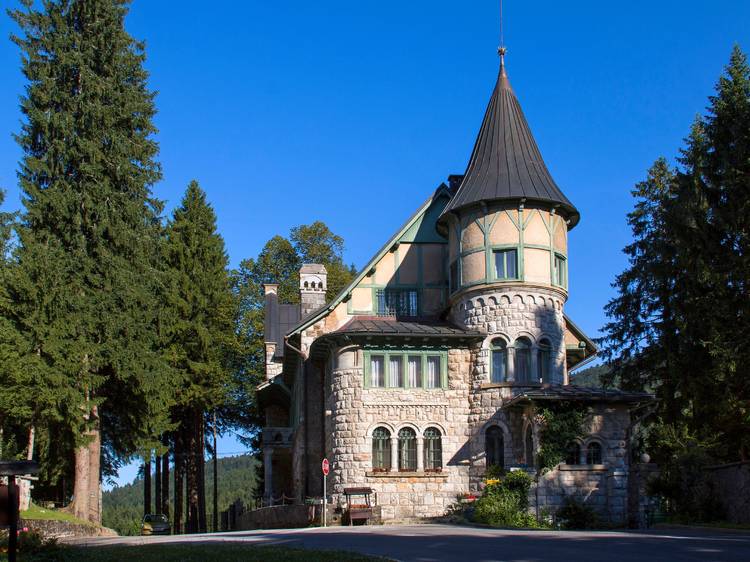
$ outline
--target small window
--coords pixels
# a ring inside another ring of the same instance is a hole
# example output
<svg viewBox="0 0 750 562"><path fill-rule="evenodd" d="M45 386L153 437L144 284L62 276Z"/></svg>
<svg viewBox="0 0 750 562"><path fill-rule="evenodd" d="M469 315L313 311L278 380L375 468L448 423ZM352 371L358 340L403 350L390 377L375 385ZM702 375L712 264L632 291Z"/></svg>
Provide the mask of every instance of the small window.
<svg viewBox="0 0 750 562"><path fill-rule="evenodd" d="M378 311L378 315L384 316L417 317L419 313L419 293L417 289L385 289L377 291Z"/></svg>
<svg viewBox="0 0 750 562"><path fill-rule="evenodd" d="M398 455L399 471L404 472L411 472L416 471L417 461L416 434L411 428L402 428L398 434Z"/></svg>
<svg viewBox="0 0 750 562"><path fill-rule="evenodd" d="M566 455L565 464L570 465L576 465L580 464L581 454L581 448L579 444L574 442L569 444Z"/></svg>
<svg viewBox="0 0 750 562"><path fill-rule="evenodd" d="M551 363L551 346L549 340L545 339L540 340L537 352L537 375L540 383L550 383Z"/></svg>
<svg viewBox="0 0 750 562"><path fill-rule="evenodd" d="M380 472L388 472L391 468L391 434L385 427L378 427L373 431L372 446L372 461L373 471Z"/></svg>
<svg viewBox="0 0 750 562"><path fill-rule="evenodd" d="M458 263L458 259L450 265L449 271L450 291L451 294L457 291L460 285L459 276Z"/></svg>
<svg viewBox="0 0 750 562"><path fill-rule="evenodd" d="M417 355L418 356L408 356L407 375L408 388L418 388L422 387L422 357Z"/></svg>
<svg viewBox="0 0 750 562"><path fill-rule="evenodd" d="M505 342L501 339L496 339L492 341L491 348L491 382L496 383L505 382L507 379L507 347Z"/></svg>
<svg viewBox="0 0 750 562"><path fill-rule="evenodd" d="M602 448L600 444L596 442L592 442L588 444L586 459L586 464L591 465L597 465L602 464Z"/></svg>
<svg viewBox="0 0 750 562"><path fill-rule="evenodd" d="M385 387L385 371L384 367L385 363L385 359L383 355L372 355L370 361L370 384L374 387Z"/></svg>
<svg viewBox="0 0 750 562"><path fill-rule="evenodd" d="M402 365L403 363L401 355L392 355L389 357L388 368L388 375L389 377L388 386L398 388L403 386L403 372Z"/></svg>
<svg viewBox="0 0 750 562"><path fill-rule="evenodd" d="M531 343L526 337L522 337L517 339L514 345L515 355L515 360L514 364L515 370L515 381L517 382L526 383L531 381Z"/></svg>
<svg viewBox="0 0 750 562"><path fill-rule="evenodd" d="M567 286L567 269L566 258L559 254L555 254L554 259L553 283L558 286L565 287Z"/></svg>
<svg viewBox="0 0 750 562"><path fill-rule="evenodd" d="M425 388L439 388L441 385L441 357L438 355L428 355L426 358L426 369Z"/></svg>
<svg viewBox="0 0 750 562"><path fill-rule="evenodd" d="M495 250L493 253L495 268L495 279L518 279L517 254L517 249L512 249L510 250Z"/></svg>
<svg viewBox="0 0 750 562"><path fill-rule="evenodd" d="M500 467L504 467L504 439L502 430L497 426L490 426L485 433L485 442L486 464L487 467L495 466Z"/></svg>
<svg viewBox="0 0 750 562"><path fill-rule="evenodd" d="M439 430L435 428L427 428L424 433L424 467L425 471L440 471L442 468L442 455L441 434Z"/></svg>

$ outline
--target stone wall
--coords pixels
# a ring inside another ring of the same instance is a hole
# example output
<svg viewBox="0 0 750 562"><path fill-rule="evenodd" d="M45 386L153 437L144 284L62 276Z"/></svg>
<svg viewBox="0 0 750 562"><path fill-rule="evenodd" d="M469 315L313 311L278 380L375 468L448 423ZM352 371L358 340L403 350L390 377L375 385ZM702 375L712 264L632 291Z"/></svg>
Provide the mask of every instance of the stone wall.
<svg viewBox="0 0 750 562"><path fill-rule="evenodd" d="M711 467L708 473L714 485L714 490L725 508L727 520L736 524L750 524L750 462L746 461Z"/></svg>
<svg viewBox="0 0 750 562"><path fill-rule="evenodd" d="M66 521L54 520L22 519L19 523L19 529L27 529L40 535L46 539L55 539L104 536L117 536L117 533L111 529L94 525L79 524Z"/></svg>
<svg viewBox="0 0 750 562"><path fill-rule="evenodd" d="M468 400L471 356L468 349L450 349L448 353L448 384L446 389L414 389L364 388L363 360L361 350L351 350L340 353L331 377L331 392L327 401L328 416L326 433L331 435L329 455L332 461L330 482L332 491L338 498L345 487L367 486L374 489L384 519L404 519L442 515L459 493L468 491L469 454L465 445L469 437L469 430L466 422L469 412ZM428 427L438 427L442 436L442 469L440 473L425 472L403 473L372 473L371 436L374 429L381 426L387 428L394 438L402 427L411 427L418 435L417 454L421 456L421 436Z"/></svg>
<svg viewBox="0 0 750 562"><path fill-rule="evenodd" d="M490 356L489 349L492 339L499 336L511 349L514 342L520 337L526 337L532 341L532 373L535 377L537 356L535 351L540 340L545 337L551 343L551 384L562 384L566 382L565 348L564 339L565 323L563 313L563 299L557 291L538 288L521 290L517 287L499 288L485 288L480 291L465 293L460 299L453 303L451 315L453 322L470 330L489 334L482 347L483 351L477 358L477 371L474 384L490 383ZM510 352L509 363L513 362L513 354Z"/></svg>

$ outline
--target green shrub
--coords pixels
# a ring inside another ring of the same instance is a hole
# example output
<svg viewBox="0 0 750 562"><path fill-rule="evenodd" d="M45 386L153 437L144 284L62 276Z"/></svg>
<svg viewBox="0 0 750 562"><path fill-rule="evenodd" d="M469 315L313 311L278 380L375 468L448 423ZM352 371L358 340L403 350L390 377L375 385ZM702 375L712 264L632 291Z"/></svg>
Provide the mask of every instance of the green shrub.
<svg viewBox="0 0 750 562"><path fill-rule="evenodd" d="M563 528L568 529L589 529L598 527L598 517L592 508L586 505L578 499L570 496L564 499L563 505L556 513L556 518Z"/></svg>
<svg viewBox="0 0 750 562"><path fill-rule="evenodd" d="M583 436L582 425L589 411L581 405L576 403L560 403L543 408L538 413L542 421L542 428L540 438L540 445L537 455L537 465L542 473L549 471L565 460L570 443Z"/></svg>
<svg viewBox="0 0 750 562"><path fill-rule="evenodd" d="M536 528L540 526L534 516L528 513L528 495L532 481L528 474L522 471L508 472L502 479L496 480L490 479L481 496L474 504L474 521L497 527L511 527Z"/></svg>
<svg viewBox="0 0 750 562"><path fill-rule="evenodd" d="M492 465L486 468L484 479L486 480L495 479L499 479L503 477L506 472L503 466L497 465Z"/></svg>

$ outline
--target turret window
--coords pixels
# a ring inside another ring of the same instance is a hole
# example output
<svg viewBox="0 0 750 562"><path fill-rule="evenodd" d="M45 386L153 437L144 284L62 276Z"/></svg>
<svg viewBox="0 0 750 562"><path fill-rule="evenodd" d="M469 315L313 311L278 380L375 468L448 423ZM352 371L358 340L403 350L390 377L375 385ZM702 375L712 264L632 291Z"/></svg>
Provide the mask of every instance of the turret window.
<svg viewBox="0 0 750 562"><path fill-rule="evenodd" d="M551 358L551 346L549 341L545 338L540 340L537 352L537 372L539 383L549 383L550 382L551 364L550 366Z"/></svg>
<svg viewBox="0 0 750 562"><path fill-rule="evenodd" d="M507 379L507 371L508 369L507 358L508 360L506 343L501 339L496 339L492 341L491 348L491 382L496 383L505 382Z"/></svg>
<svg viewBox="0 0 750 562"><path fill-rule="evenodd" d="M521 337L514 343L515 357L515 378L516 382L531 382L531 343L526 337Z"/></svg>
<svg viewBox="0 0 750 562"><path fill-rule="evenodd" d="M553 279L553 283L558 286L565 287L567 286L567 267L566 258L559 254L555 254L554 258Z"/></svg>
<svg viewBox="0 0 750 562"><path fill-rule="evenodd" d="M497 250L493 251L495 279L518 279L518 253L516 249L507 249L505 250Z"/></svg>

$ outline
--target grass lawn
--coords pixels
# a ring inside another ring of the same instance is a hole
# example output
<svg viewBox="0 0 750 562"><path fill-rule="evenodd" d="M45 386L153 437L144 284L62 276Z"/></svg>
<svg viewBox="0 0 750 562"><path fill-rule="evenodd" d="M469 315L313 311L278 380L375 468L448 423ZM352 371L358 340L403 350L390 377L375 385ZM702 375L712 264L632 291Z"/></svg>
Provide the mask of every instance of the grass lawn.
<svg viewBox="0 0 750 562"><path fill-rule="evenodd" d="M266 547L237 544L213 544L152 545L138 546L93 547L68 547L64 546L33 554L20 554L19 558L25 562L76 562L80 561L103 562L119 562L125 560L136 560L140 562L169 562L173 561L188 562L231 562L236 561L251 562L372 562L386 560L382 558L371 557L348 552L293 549L282 547ZM6 555L0 554L0 560L7 560Z"/></svg>
<svg viewBox="0 0 750 562"><path fill-rule="evenodd" d="M90 526L94 526L91 523L84 521L78 519L68 512L52 509L44 509L32 503L30 506L29 510L20 512L21 519L34 520L51 520L66 521L72 523Z"/></svg>

